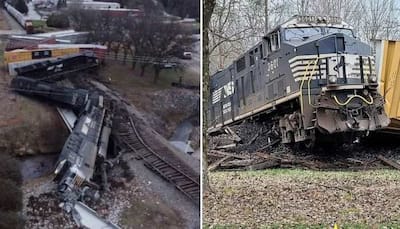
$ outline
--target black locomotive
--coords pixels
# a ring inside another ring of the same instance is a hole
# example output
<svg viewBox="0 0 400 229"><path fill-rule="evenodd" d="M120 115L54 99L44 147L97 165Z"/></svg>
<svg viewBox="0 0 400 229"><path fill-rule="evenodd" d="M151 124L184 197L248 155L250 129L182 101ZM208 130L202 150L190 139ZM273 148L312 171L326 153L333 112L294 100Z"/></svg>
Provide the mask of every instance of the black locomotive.
<svg viewBox="0 0 400 229"><path fill-rule="evenodd" d="M62 79L72 73L82 72L83 71L96 70L99 62L94 53L89 51L80 53L68 55L58 58L54 60L46 60L36 63L21 67L15 68L18 76L27 76L34 79L45 81L54 82L58 80Z"/></svg>
<svg viewBox="0 0 400 229"><path fill-rule="evenodd" d="M292 143L296 142L313 143L318 133L327 136L334 134L355 133L363 135L371 131L386 127L390 122L383 109L384 100L377 90L378 83L375 68L375 62L369 46L356 38L351 28L338 17L295 16L268 33L260 42L245 53L224 70L218 72L211 77L208 113L208 132L212 133L228 125L232 125L247 119L260 119L279 134L283 143Z"/></svg>

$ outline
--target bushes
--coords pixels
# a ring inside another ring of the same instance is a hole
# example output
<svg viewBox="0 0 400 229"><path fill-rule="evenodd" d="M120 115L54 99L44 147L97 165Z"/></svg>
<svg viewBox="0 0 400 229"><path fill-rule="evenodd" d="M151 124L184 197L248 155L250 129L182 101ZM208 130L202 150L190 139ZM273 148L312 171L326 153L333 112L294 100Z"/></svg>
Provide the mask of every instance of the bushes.
<svg viewBox="0 0 400 229"><path fill-rule="evenodd" d="M61 28L68 28L69 26L69 20L67 15L63 14L53 14L49 16L46 23L48 24L46 25L50 27Z"/></svg>

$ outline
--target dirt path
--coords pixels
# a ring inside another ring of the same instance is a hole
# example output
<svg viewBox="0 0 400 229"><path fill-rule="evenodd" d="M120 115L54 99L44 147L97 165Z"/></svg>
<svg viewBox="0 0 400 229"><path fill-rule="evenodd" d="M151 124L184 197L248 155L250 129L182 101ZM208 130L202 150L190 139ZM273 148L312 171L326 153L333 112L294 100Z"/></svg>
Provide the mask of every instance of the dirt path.
<svg viewBox="0 0 400 229"><path fill-rule="evenodd" d="M206 192L204 196L203 218L205 223L213 228L223 228L227 225L231 226L250 228L300 228L310 228L309 226L322 225L316 228L326 228L337 222L341 225L345 224L362 225L356 228L369 228L373 225L380 225L399 219L400 213L400 172L393 170L386 170L355 172L320 172L300 170L285 170L280 169L255 172L223 172L211 173L210 177L212 190L216 193ZM400 228L396 223L395 227L388 228Z"/></svg>

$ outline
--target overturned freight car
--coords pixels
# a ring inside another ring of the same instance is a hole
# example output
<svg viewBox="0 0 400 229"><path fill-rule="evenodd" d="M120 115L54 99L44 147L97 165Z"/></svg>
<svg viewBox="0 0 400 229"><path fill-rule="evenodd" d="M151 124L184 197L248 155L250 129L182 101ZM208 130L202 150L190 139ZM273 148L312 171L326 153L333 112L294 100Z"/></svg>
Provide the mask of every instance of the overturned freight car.
<svg viewBox="0 0 400 229"><path fill-rule="evenodd" d="M224 70L218 72L211 77L208 116L208 133L213 133L226 126L241 122L247 119L261 119L274 133L279 133L279 137L283 143L290 143L301 142L307 145L312 146L317 136L342 135L348 133L359 135L364 135L387 126L390 122L384 110L384 100L377 90L378 84L375 72L375 60L368 45L356 39L350 26L337 17L294 16L268 33L260 42L245 53Z"/></svg>

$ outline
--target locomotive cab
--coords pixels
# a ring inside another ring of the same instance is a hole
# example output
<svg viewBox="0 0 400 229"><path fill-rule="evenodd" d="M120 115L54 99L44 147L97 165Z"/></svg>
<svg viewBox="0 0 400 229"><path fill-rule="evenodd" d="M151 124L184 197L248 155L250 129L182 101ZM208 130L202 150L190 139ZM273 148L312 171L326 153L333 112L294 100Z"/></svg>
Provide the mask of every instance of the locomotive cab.
<svg viewBox="0 0 400 229"><path fill-rule="evenodd" d="M293 54L288 61L291 72L298 85L300 94L299 98L300 112L294 112L291 118L285 117L280 120L283 142L293 142L309 140L315 137L315 131L325 134L356 132L363 134L388 126L389 121L383 109L384 99L377 93L377 79L375 71L375 60L371 53L371 48L366 44L356 39L351 28L339 18L331 17L315 17L299 16L294 20L281 26L282 40L288 47L293 49ZM294 121L300 126L305 128L293 128L293 117L299 117Z"/></svg>
<svg viewBox="0 0 400 229"><path fill-rule="evenodd" d="M387 126L389 122L383 108L384 101L377 91L377 79L375 71L375 61L372 55L370 46L356 38L351 27L340 19L336 17L295 16L273 29L257 44L251 48L223 71L219 71L211 77L211 88L209 110L209 133L224 126L240 122L248 118L259 118L271 128L280 133L282 142L287 143L313 141L317 133L324 135L355 133L364 135ZM279 120L277 125L274 120Z"/></svg>

